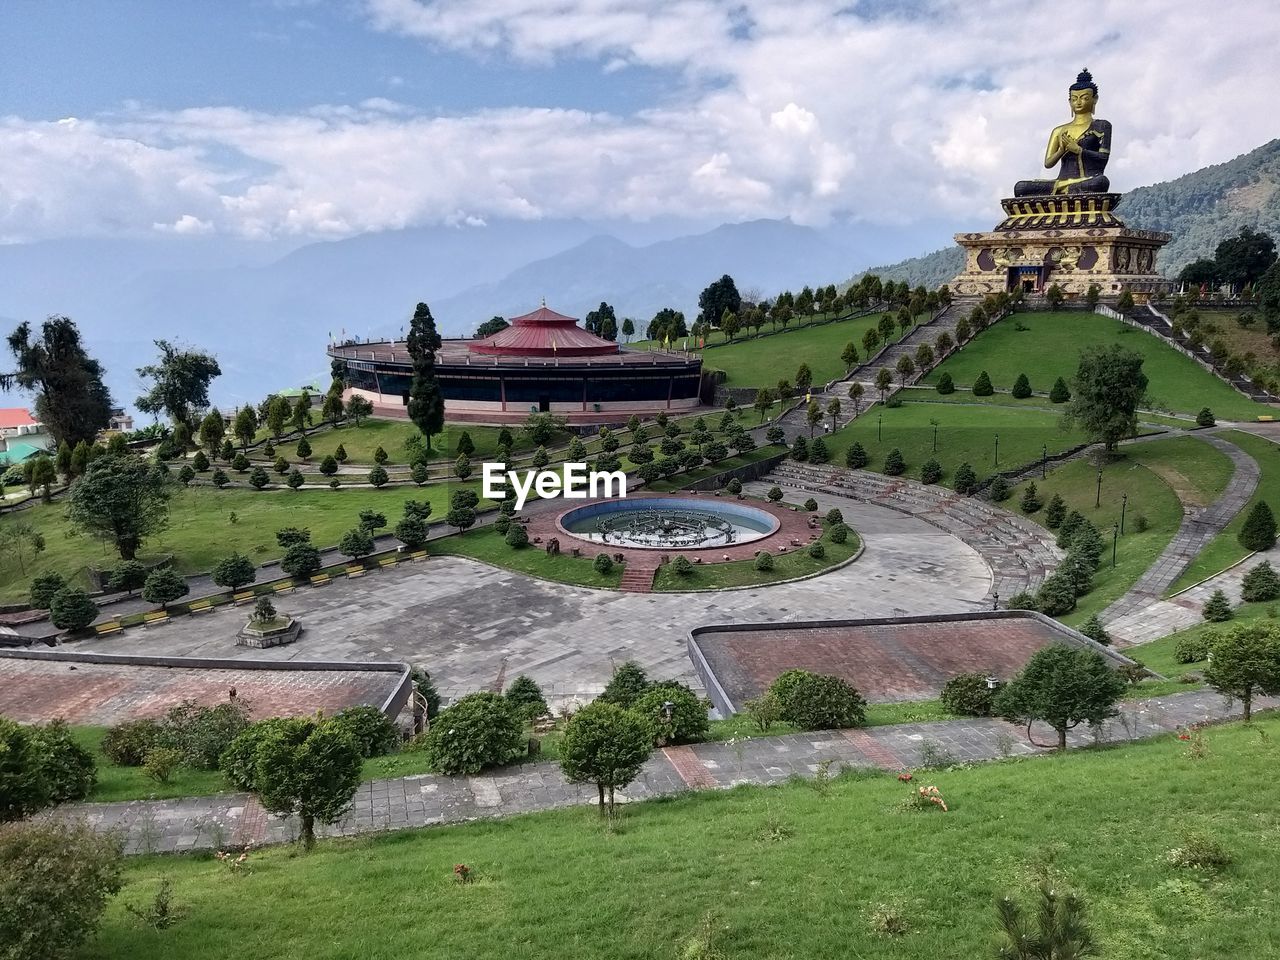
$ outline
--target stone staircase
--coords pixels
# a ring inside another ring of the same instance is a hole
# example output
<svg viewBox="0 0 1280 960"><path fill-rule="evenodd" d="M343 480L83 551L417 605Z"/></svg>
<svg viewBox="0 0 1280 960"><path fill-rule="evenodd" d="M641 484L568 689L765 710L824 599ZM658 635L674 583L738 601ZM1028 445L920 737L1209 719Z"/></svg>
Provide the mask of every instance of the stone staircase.
<svg viewBox="0 0 1280 960"><path fill-rule="evenodd" d="M624 592L647 593L652 592L653 579L660 564L659 557L647 555L640 557L633 557L626 562L618 589Z"/></svg>
<svg viewBox="0 0 1280 960"><path fill-rule="evenodd" d="M1062 556L1049 533L1033 523L986 502L957 494L948 488L861 471L783 461L762 482L812 493L817 492L871 503L919 518L969 544L981 554L993 571L993 595L1005 600L1022 590L1034 590L1057 565Z"/></svg>

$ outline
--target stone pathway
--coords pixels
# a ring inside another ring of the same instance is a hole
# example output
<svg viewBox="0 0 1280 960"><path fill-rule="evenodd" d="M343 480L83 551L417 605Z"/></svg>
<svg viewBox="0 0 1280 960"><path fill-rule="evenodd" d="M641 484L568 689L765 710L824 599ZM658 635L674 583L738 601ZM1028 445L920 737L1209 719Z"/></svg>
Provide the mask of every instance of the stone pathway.
<svg viewBox="0 0 1280 960"><path fill-rule="evenodd" d="M929 763L973 762L1045 752L1027 742L1023 729L1000 720L976 718L839 731L826 731L667 748L654 753L635 782L619 793L625 803L697 789L723 789L742 784L769 785L857 768L908 770ZM349 817L334 827L319 830L323 836L348 836L511 815L595 803L595 787L567 784L556 763L524 764L485 775L455 778L428 774L367 782L360 787ZM296 837L296 823L269 817L249 794L225 794L208 797L64 806L51 815L84 819L99 831L121 830L129 853L178 852L286 842ZM1209 691L1190 691L1159 699L1121 703L1121 714L1097 731L1079 727L1068 735L1070 747L1141 739L1199 724L1238 717L1240 711ZM1038 728L1032 733L1039 742L1053 742L1052 730ZM1276 707L1276 700L1265 700L1256 709Z"/></svg>
<svg viewBox="0 0 1280 960"><path fill-rule="evenodd" d="M1122 642L1138 642L1155 638L1168 632L1158 618L1150 616L1150 608L1164 605L1163 595L1207 544L1222 531L1248 502L1256 489L1261 471L1254 459L1234 444L1214 434L1198 434L1199 438L1217 448L1232 461L1234 472L1222 495L1212 504L1202 510L1186 508L1183 521L1177 533L1161 554L1129 591L1105 609L1099 617L1115 639Z"/></svg>

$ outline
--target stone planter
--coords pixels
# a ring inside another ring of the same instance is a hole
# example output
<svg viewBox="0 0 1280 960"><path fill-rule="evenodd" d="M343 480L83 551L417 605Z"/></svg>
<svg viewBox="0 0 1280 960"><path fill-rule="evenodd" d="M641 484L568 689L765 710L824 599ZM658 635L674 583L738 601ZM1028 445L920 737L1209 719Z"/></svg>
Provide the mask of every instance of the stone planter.
<svg viewBox="0 0 1280 960"><path fill-rule="evenodd" d="M260 624L252 620L238 633L236 643L241 646L264 648L288 644L296 641L301 630L300 620L289 617L279 617L270 624Z"/></svg>

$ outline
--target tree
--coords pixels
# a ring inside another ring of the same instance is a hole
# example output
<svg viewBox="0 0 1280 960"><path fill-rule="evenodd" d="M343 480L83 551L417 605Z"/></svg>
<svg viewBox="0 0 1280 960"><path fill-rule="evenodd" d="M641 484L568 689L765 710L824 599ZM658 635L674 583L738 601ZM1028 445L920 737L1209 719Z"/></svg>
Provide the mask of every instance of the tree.
<svg viewBox="0 0 1280 960"><path fill-rule="evenodd" d="M501 316L497 315L481 323L473 334L473 338L478 339L486 338L506 329L510 326L509 322Z"/></svg>
<svg viewBox="0 0 1280 960"><path fill-rule="evenodd" d="M131 595L135 591L141 588L145 582L147 571L146 567L140 562L136 560L124 560L114 568L107 579L107 588L115 592L126 592Z"/></svg>
<svg viewBox="0 0 1280 960"><path fill-rule="evenodd" d="M884 402L887 391L891 388L893 377L889 369L882 367L877 373L874 384L880 395L881 402Z"/></svg>
<svg viewBox="0 0 1280 960"><path fill-rule="evenodd" d="M628 317L622 321L621 331L627 344L635 333L635 327L633 319Z"/></svg>
<svg viewBox="0 0 1280 960"><path fill-rule="evenodd" d="M868 328L863 335L862 341L863 347L868 356L869 361L879 346L880 338L876 328Z"/></svg>
<svg viewBox="0 0 1280 960"><path fill-rule="evenodd" d="M795 384L797 392L803 392L807 393L812 385L813 377L812 371L807 363L802 362L797 370L795 377Z"/></svg>
<svg viewBox="0 0 1280 960"><path fill-rule="evenodd" d="M1051 402L1058 404L1065 403L1071 399L1071 393L1065 381L1062 377L1058 377L1052 387L1049 396Z"/></svg>
<svg viewBox="0 0 1280 960"><path fill-rule="evenodd" d="M530 720L545 716L549 713L549 708L541 689L529 675L519 674L511 683L504 694L507 700L516 707L521 716Z"/></svg>
<svg viewBox="0 0 1280 960"><path fill-rule="evenodd" d="M51 623L60 630L71 632L82 630L89 626L99 614L99 609L82 589L72 586L65 586L52 597L49 608Z"/></svg>
<svg viewBox="0 0 1280 960"><path fill-rule="evenodd" d="M1028 399L1032 394L1032 389L1028 378L1025 373L1020 373L1017 378L1012 388L1011 393L1014 398L1019 399Z"/></svg>
<svg viewBox="0 0 1280 960"><path fill-rule="evenodd" d="M29 486L33 489L40 488L43 502L48 503L52 500L52 486L57 480L57 471L53 460L46 455L42 454L27 462L31 469L29 480Z"/></svg>
<svg viewBox="0 0 1280 960"><path fill-rule="evenodd" d="M1093 440L1103 442L1107 453L1113 453L1120 439L1133 435L1136 430L1136 410L1145 397L1148 379L1141 369L1145 358L1139 353L1114 344L1107 347L1092 345L1083 348L1073 387L1074 392L1065 420L1081 427Z"/></svg>
<svg viewBox="0 0 1280 960"><path fill-rule="evenodd" d="M361 424L362 420L373 414L373 405L371 401L357 394L352 396L347 402L347 413L357 427Z"/></svg>
<svg viewBox="0 0 1280 960"><path fill-rule="evenodd" d="M1260 499L1250 510L1238 534L1238 540L1245 549L1256 552L1266 550L1275 544L1277 533L1277 524L1269 505Z"/></svg>
<svg viewBox="0 0 1280 960"><path fill-rule="evenodd" d="M1271 236L1245 226L1238 235L1221 241L1216 248L1214 261L1220 280L1238 287L1257 282L1277 260L1276 244Z"/></svg>
<svg viewBox="0 0 1280 960"><path fill-rule="evenodd" d="M841 360L845 367L847 373L857 366L860 358L855 344L851 341L846 344L841 354Z"/></svg>
<svg viewBox="0 0 1280 960"><path fill-rule="evenodd" d="M810 399L806 406L806 420L808 424L810 438L812 438L815 428L821 421L823 415L821 407L817 400Z"/></svg>
<svg viewBox="0 0 1280 960"><path fill-rule="evenodd" d="M145 539L163 530L168 522L169 481L151 464L135 455L106 454L92 461L83 475L74 482L69 493L67 515L73 526L96 538L113 543L123 560L132 560Z"/></svg>
<svg viewBox="0 0 1280 960"><path fill-rule="evenodd" d="M429 528L425 519L407 515L397 523L392 534L411 550L420 549L427 541L429 537Z"/></svg>
<svg viewBox="0 0 1280 960"><path fill-rule="evenodd" d="M598 700L581 709L571 717L564 730L559 749L561 768L567 780L572 783L593 783L597 786L599 811L602 816L614 816L615 789L629 785L639 773L652 751L655 733L645 718L611 703Z"/></svg>
<svg viewBox="0 0 1280 960"><path fill-rule="evenodd" d="M602 301L599 307L587 313L583 323L584 329L597 336L601 336L605 321L612 319L616 323L616 315L613 307Z"/></svg>
<svg viewBox="0 0 1280 960"><path fill-rule="evenodd" d="M419 303L411 320L407 347L413 370L407 411L409 417L422 433L430 452L432 437L442 431L444 426L444 401L437 378L435 367L435 354L442 343L429 307L424 303Z"/></svg>
<svg viewBox="0 0 1280 960"><path fill-rule="evenodd" d="M901 384L905 386L908 377L915 373L916 367L910 356L904 353L898 359L896 365L896 369L899 375Z"/></svg>
<svg viewBox="0 0 1280 960"><path fill-rule="evenodd" d="M261 737L253 758L254 788L264 809L281 816L297 815L300 823L300 838L306 850L315 845L315 823L334 824L346 816L361 782L363 760L360 749L352 735L338 723L299 718L273 724Z"/></svg>
<svg viewBox="0 0 1280 960"><path fill-rule="evenodd" d="M523 720L515 706L500 694L482 691L465 696L439 714L424 738L427 757L433 770L451 776L477 774L487 767L506 764L527 750Z"/></svg>
<svg viewBox="0 0 1280 960"><path fill-rule="evenodd" d="M926 371L933 365L935 358L933 348L927 343L921 342L916 349L915 358L916 364L922 371Z"/></svg>
<svg viewBox="0 0 1280 960"><path fill-rule="evenodd" d="M157 416L163 412L173 423L190 422L194 412L209 406L209 385L222 373L214 356L195 350L184 350L169 341L161 339L153 341L159 353L159 362L136 369L140 378L153 381L149 391L136 399L138 410Z"/></svg>
<svg viewBox="0 0 1280 960"><path fill-rule="evenodd" d="M766 415L774 403L775 398L771 389L767 387L761 387L757 391L753 404L753 409L760 414L760 420L763 424Z"/></svg>
<svg viewBox="0 0 1280 960"><path fill-rule="evenodd" d="M726 338L730 341L734 339L741 326L740 322L736 313L726 310L720 319L719 327Z"/></svg>
<svg viewBox="0 0 1280 960"><path fill-rule="evenodd" d="M1233 615L1232 609L1228 596L1219 588L1214 591L1208 600L1203 604L1202 611L1203 618L1209 622L1225 622L1231 619Z"/></svg>
<svg viewBox="0 0 1280 960"><path fill-rule="evenodd" d="M306 429L312 422L311 409L314 403L308 391L304 389L295 401L290 410L289 422L295 429L300 431L305 439Z"/></svg>
<svg viewBox="0 0 1280 960"><path fill-rule="evenodd" d="M309 577L317 572L321 567L321 557L318 549L308 541L294 542L288 546L280 564L281 570L291 577L302 579Z"/></svg>
<svg viewBox="0 0 1280 960"><path fill-rule="evenodd" d="M990 396L995 392L989 376L987 372L983 369L975 381L972 390L974 396Z"/></svg>
<svg viewBox="0 0 1280 960"><path fill-rule="evenodd" d="M0 942L5 960L67 960L82 953L81 949L94 935L109 898L121 891L123 856L121 837L113 833L98 834L87 822L44 818L38 821L10 826L0 832Z"/></svg>
<svg viewBox="0 0 1280 960"><path fill-rule="evenodd" d="M895 447L889 451L885 458L883 466L883 472L889 476L898 476L905 472L906 466L904 458L899 448Z"/></svg>
<svg viewBox="0 0 1280 960"><path fill-rule="evenodd" d="M460 534L475 523L476 515L472 507L459 505L455 503L446 514L445 520L447 524L456 528Z"/></svg>
<svg viewBox="0 0 1280 960"><path fill-rule="evenodd" d="M48 572L36 576L31 583L29 598L32 606L38 609L50 609L54 596L67 586L67 580L58 572Z"/></svg>
<svg viewBox="0 0 1280 960"><path fill-rule="evenodd" d="M355 561L374 552L375 546L373 537L369 530L361 526L352 529L343 535L338 545L339 552L346 556L350 557Z"/></svg>
<svg viewBox="0 0 1280 960"><path fill-rule="evenodd" d="M700 310L698 319L709 329L719 324L722 317L726 311L736 315L741 311L742 299L732 278L726 274L718 280L710 284L700 293L698 303Z"/></svg>
<svg viewBox="0 0 1280 960"><path fill-rule="evenodd" d="M16 361L15 368L9 373L0 373L0 390L7 391L15 387L34 392L36 417L49 431L58 445L64 442L73 447L82 441L91 443L99 431L107 427L112 407L110 394L103 381L103 369L83 348L78 329L73 321L63 316L54 316L43 322L40 339L33 339L30 323L21 323L8 338L7 343Z"/></svg>
<svg viewBox="0 0 1280 960"><path fill-rule="evenodd" d="M142 597L149 603L158 604L164 609L170 603L189 593L189 587L185 579L174 569L166 566L152 571L147 577L142 590Z"/></svg>
<svg viewBox="0 0 1280 960"><path fill-rule="evenodd" d="M838 421L842 411L842 406L838 397L832 397L828 402L826 409L826 413L831 419L831 429L834 433L838 426Z"/></svg>
<svg viewBox="0 0 1280 960"><path fill-rule="evenodd" d="M254 582L256 578L256 568L252 560L245 556L238 553L234 553L217 561L212 571L211 578L215 584L233 591Z"/></svg>
<svg viewBox="0 0 1280 960"><path fill-rule="evenodd" d="M369 483L376 488L384 486L389 480L389 476L385 468L380 465L375 465L368 473L367 478Z"/></svg>
<svg viewBox="0 0 1280 960"><path fill-rule="evenodd" d="M1264 619L1233 626L1211 644L1209 661L1204 673L1205 682L1226 698L1241 700L1245 722L1250 722L1253 699L1259 695L1269 696L1280 692L1280 628Z"/></svg>
<svg viewBox="0 0 1280 960"><path fill-rule="evenodd" d="M216 409L211 409L201 422L199 430L199 437L201 442L208 451L208 456L214 458L218 457L225 436L226 424L222 416Z"/></svg>
<svg viewBox="0 0 1280 960"><path fill-rule="evenodd" d="M333 385L326 393L321 408L321 416L323 420L336 422L342 419L345 412L345 407L342 395L342 384L341 380L335 380Z"/></svg>
<svg viewBox="0 0 1280 960"><path fill-rule="evenodd" d="M1246 602L1265 602L1280 599L1280 577L1268 561L1263 561L1244 576L1242 583L1242 600Z"/></svg>
<svg viewBox="0 0 1280 960"><path fill-rule="evenodd" d="M1035 914L1035 930L1023 918L1020 907L1007 895L996 902L1002 939L996 950L997 960L1077 960L1099 954L1096 942L1085 921L1083 901L1073 893L1060 894L1047 881L1040 886L1040 903Z"/></svg>
<svg viewBox="0 0 1280 960"><path fill-rule="evenodd" d="M851 469L859 469L865 467L869 461L868 455L861 443L855 440L854 443L846 450L845 465Z"/></svg>
<svg viewBox="0 0 1280 960"><path fill-rule="evenodd" d="M1028 741L1035 743L1031 736L1031 725L1038 720L1046 723L1058 733L1057 748L1065 751L1068 731L1080 723L1099 724L1116 714L1115 704L1125 690L1125 680L1108 666L1104 657L1096 652L1055 643L1036 652L1021 672L1000 691L994 705L996 713L1014 722L1026 723Z"/></svg>
<svg viewBox="0 0 1280 960"><path fill-rule="evenodd" d="M644 670L635 661L629 660L624 662L614 670L612 677L595 703L609 703L625 709L630 709L639 698L643 694L650 688L651 684Z"/></svg>
<svg viewBox="0 0 1280 960"><path fill-rule="evenodd" d="M860 411L860 403L865 391L863 384L855 381L848 386L848 395L853 402L855 417Z"/></svg>

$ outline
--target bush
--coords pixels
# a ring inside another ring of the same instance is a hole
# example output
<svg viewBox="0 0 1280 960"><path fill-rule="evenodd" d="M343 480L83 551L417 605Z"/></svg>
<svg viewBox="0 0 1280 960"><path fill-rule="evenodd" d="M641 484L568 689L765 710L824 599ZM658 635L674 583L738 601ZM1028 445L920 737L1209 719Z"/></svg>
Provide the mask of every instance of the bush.
<svg viewBox="0 0 1280 960"><path fill-rule="evenodd" d="M506 544L514 549L520 549L526 547L530 542L527 530L523 524L514 522L508 520L508 524L505 535L505 540Z"/></svg>
<svg viewBox="0 0 1280 960"><path fill-rule="evenodd" d="M1006 609L1011 610L1024 610L1033 611L1038 610L1036 596L1029 591L1023 590L1010 597L1006 602Z"/></svg>
<svg viewBox="0 0 1280 960"><path fill-rule="evenodd" d="M142 765L148 752L160 742L163 732L162 724L153 719L140 719L120 723L110 728L102 739L100 746L103 753L115 764L120 766L135 767Z"/></svg>
<svg viewBox="0 0 1280 960"><path fill-rule="evenodd" d="M216 563L212 572L212 579L215 584L229 589L234 590L251 583L256 579L256 569L252 560L245 556L237 553L223 558Z"/></svg>
<svg viewBox="0 0 1280 960"><path fill-rule="evenodd" d="M614 562L608 553L599 553L593 561L593 569L598 575L605 576L611 573L613 569Z"/></svg>
<svg viewBox="0 0 1280 960"><path fill-rule="evenodd" d="M1022 497L1020 501L1020 508L1023 513L1029 515L1041 510L1043 503L1038 493L1035 483L1031 481L1025 489Z"/></svg>
<svg viewBox="0 0 1280 960"><path fill-rule="evenodd" d="M955 393L955 387L953 379L949 372L945 372L940 375L935 388L938 393L944 395Z"/></svg>
<svg viewBox="0 0 1280 960"><path fill-rule="evenodd" d="M1057 529L1057 536L1056 545L1063 550L1069 547L1074 536L1081 524L1085 522L1083 515L1078 510L1071 510L1063 519Z"/></svg>
<svg viewBox="0 0 1280 960"><path fill-rule="evenodd" d="M807 551L809 557L816 560L821 560L825 558L825 549L821 541L815 541L808 546Z"/></svg>
<svg viewBox="0 0 1280 960"><path fill-rule="evenodd" d="M40 745L32 730L0 715L0 822L20 820L46 806L50 800L41 767L41 754Z"/></svg>
<svg viewBox="0 0 1280 960"><path fill-rule="evenodd" d="M256 489L262 490L269 482L269 477L265 470L260 466L254 467L249 476L249 483Z"/></svg>
<svg viewBox="0 0 1280 960"><path fill-rule="evenodd" d="M825 522L829 525L842 524L844 520L842 511L838 508L831 508L825 515Z"/></svg>
<svg viewBox="0 0 1280 960"><path fill-rule="evenodd" d="M958 467L954 476L954 487L957 493L964 495L974 492L977 485L977 479L975 471L969 463L965 462Z"/></svg>
<svg viewBox="0 0 1280 960"><path fill-rule="evenodd" d="M775 567L773 556L765 550L757 551L754 563L754 570L764 572L772 571Z"/></svg>
<svg viewBox="0 0 1280 960"><path fill-rule="evenodd" d="M1242 586L1242 599L1247 602L1263 602L1275 600L1280 598L1280 577L1274 570L1269 561L1264 561L1247 573L1243 579Z"/></svg>
<svg viewBox="0 0 1280 960"><path fill-rule="evenodd" d="M321 567L321 557L319 551L310 542L300 542L289 546L280 564L281 570L290 577L301 578L309 577L318 571Z"/></svg>
<svg viewBox="0 0 1280 960"><path fill-rule="evenodd" d="M180 751L171 747L158 746L153 748L147 753L142 766L146 775L155 782L164 784L169 782L173 774L180 766L182 762L182 755Z"/></svg>
<svg viewBox="0 0 1280 960"><path fill-rule="evenodd" d="M790 455L791 459L800 462L807 462L809 458L808 440L802 435L798 435L793 443Z"/></svg>
<svg viewBox="0 0 1280 960"><path fill-rule="evenodd" d="M384 467L379 464L373 467L368 473L367 478L369 483L376 488L384 486L389 480L389 475Z"/></svg>
<svg viewBox="0 0 1280 960"><path fill-rule="evenodd" d="M652 724L658 745L687 743L702 739L709 729L708 706L686 685L673 681L665 681L652 686L636 700L631 709ZM667 719L667 704L670 704L671 719Z"/></svg>
<svg viewBox="0 0 1280 960"><path fill-rule="evenodd" d="M840 677L816 674L801 670L790 670L781 675L768 691L778 699L783 720L806 730L833 729L862 726L865 722L865 701L858 691Z"/></svg>
<svg viewBox="0 0 1280 960"><path fill-rule="evenodd" d="M1079 627L1079 632L1090 639L1102 645L1110 645L1111 639L1100 620L1097 614L1094 614Z"/></svg>
<svg viewBox="0 0 1280 960"><path fill-rule="evenodd" d="M186 700L168 711L163 721L162 734L158 745L173 747L179 750L186 765L198 769L217 769L221 754L241 732L249 726L248 706L242 699L235 699L210 707L202 706L193 700Z"/></svg>
<svg viewBox="0 0 1280 960"><path fill-rule="evenodd" d="M507 764L527 751L523 721L513 704L499 694L488 692L479 692L465 696L439 714L424 737L424 744L430 765L435 771L448 775L476 774L489 767Z"/></svg>
<svg viewBox="0 0 1280 960"><path fill-rule="evenodd" d="M827 539L836 544L842 544L846 543L851 529L846 525L842 523L831 526L827 534Z"/></svg>
<svg viewBox="0 0 1280 960"><path fill-rule="evenodd" d="M685 578L692 576L694 569L693 564L684 555L680 554L675 557L671 563L671 569L678 577Z"/></svg>
<svg viewBox="0 0 1280 960"><path fill-rule="evenodd" d="M851 469L859 469L865 467L869 461L869 457L865 449L860 442L855 441L846 451L845 462L846 466Z"/></svg>
<svg viewBox="0 0 1280 960"><path fill-rule="evenodd" d="M1059 571L1044 581L1036 595L1036 608L1041 612L1052 617L1064 615L1075 608L1077 597L1075 588L1071 580Z"/></svg>
<svg viewBox="0 0 1280 960"><path fill-rule="evenodd" d="M1031 397L1032 393L1032 389L1027 376L1025 373L1020 373L1013 386L1011 392L1012 396L1017 399L1025 399Z"/></svg>
<svg viewBox="0 0 1280 960"><path fill-rule="evenodd" d="M991 396L994 391L993 386L988 374L984 369L979 375L975 381L972 390L973 396Z"/></svg>
<svg viewBox="0 0 1280 960"><path fill-rule="evenodd" d="M59 719L46 725L33 728L30 733L39 753L40 773L48 801L54 804L85 799L93 789L97 779L96 767L92 754L75 741L67 724Z"/></svg>
<svg viewBox="0 0 1280 960"><path fill-rule="evenodd" d="M505 697L517 710L521 717L530 720L546 715L550 710L539 685L529 676L522 674L516 677L505 692Z"/></svg>
<svg viewBox="0 0 1280 960"><path fill-rule="evenodd" d="M1049 396L1051 402L1058 404L1065 403L1071 399L1071 393L1065 381L1062 377L1058 377L1052 387Z"/></svg>
<svg viewBox="0 0 1280 960"><path fill-rule="evenodd" d="M99 609L86 592L77 587L69 586L62 589L53 597L50 607L50 618L54 626L61 630L72 632L81 630L89 626L99 614Z"/></svg>
<svg viewBox="0 0 1280 960"><path fill-rule="evenodd" d="M949 679L942 689L940 697L943 706L951 713L964 716L991 716L993 701L998 688L989 688L986 675L979 673L965 673Z"/></svg>
<svg viewBox="0 0 1280 960"><path fill-rule="evenodd" d="M615 704L627 710L652 686L644 670L635 661L627 660L617 668L604 690L597 700Z"/></svg>
<svg viewBox="0 0 1280 960"><path fill-rule="evenodd" d="M1202 614L1205 620L1211 622L1224 622L1230 620L1233 614L1229 600L1223 591L1219 589L1214 591L1208 601L1203 605Z"/></svg>
<svg viewBox="0 0 1280 960"><path fill-rule="evenodd" d="M772 502L776 503L782 500L784 495L780 487L774 485L766 494L768 500Z"/></svg>
<svg viewBox="0 0 1280 960"><path fill-rule="evenodd" d="M803 506L804 510L808 512L815 512L818 508L818 504L814 498L810 497L805 500Z"/></svg>
<svg viewBox="0 0 1280 960"><path fill-rule="evenodd" d="M988 498L993 502L1002 502L1008 499L1011 491L1007 480L1001 475L996 475L991 482L987 491Z"/></svg>
<svg viewBox="0 0 1280 960"><path fill-rule="evenodd" d="M120 891L123 859L121 838L114 834L99 835L85 822L46 820L0 827L0 949L5 960L64 960L76 954L95 932L108 898Z"/></svg>
<svg viewBox="0 0 1280 960"><path fill-rule="evenodd" d="M208 470L210 465L208 458L203 451L197 451L192 460L192 466L196 472L204 472Z"/></svg>
<svg viewBox="0 0 1280 960"><path fill-rule="evenodd" d="M163 607L189 593L187 581L171 567L164 567L151 571L143 585L142 596L149 603L158 604Z"/></svg>
<svg viewBox="0 0 1280 960"><path fill-rule="evenodd" d="M1259 501L1250 511L1238 535L1239 542L1246 549L1252 551L1261 551L1269 549L1276 541L1277 525L1271 510L1265 501Z"/></svg>
<svg viewBox="0 0 1280 960"><path fill-rule="evenodd" d="M1181 637L1176 641L1174 651L1174 658L1177 663L1184 664L1198 663L1206 660L1210 649L1217 636L1212 632L1202 632L1189 634Z"/></svg>
<svg viewBox="0 0 1280 960"><path fill-rule="evenodd" d="M278 733L294 721L284 718L268 718L251 724L239 733L219 756L218 767L237 788L250 791L256 790L256 759L259 746L269 737Z"/></svg>
<svg viewBox="0 0 1280 960"><path fill-rule="evenodd" d="M1196 418L1196 424L1201 427L1211 427L1216 424L1216 420L1210 408L1206 407L1200 410Z"/></svg>
<svg viewBox="0 0 1280 960"><path fill-rule="evenodd" d="M378 708L370 705L361 705L343 709L333 716L330 723L350 734L364 758L381 756L395 752L400 743L400 735L393 721Z"/></svg>
<svg viewBox="0 0 1280 960"><path fill-rule="evenodd" d="M61 574L54 572L49 572L34 577L31 583L30 594L30 601L33 607L41 609L50 609L54 596L68 586L67 582Z"/></svg>
<svg viewBox="0 0 1280 960"><path fill-rule="evenodd" d="M1207 835L1196 833L1189 833L1184 838L1182 846L1170 850L1167 855L1167 860L1171 866L1181 869L1191 869L1217 872L1230 865L1232 861L1230 853L1218 842Z"/></svg>
<svg viewBox="0 0 1280 960"><path fill-rule="evenodd" d="M1055 530L1060 527L1066 514L1065 502L1059 494L1055 493L1048 503L1045 512L1044 521L1047 528Z"/></svg>
<svg viewBox="0 0 1280 960"><path fill-rule="evenodd" d="M942 477L942 469L940 464L937 459L931 458L922 465L921 470L921 482L927 484L934 484L940 481Z"/></svg>
<svg viewBox="0 0 1280 960"><path fill-rule="evenodd" d="M884 474L891 476L898 476L905 472L906 466L903 456L899 448L892 448L886 456L882 469Z"/></svg>

